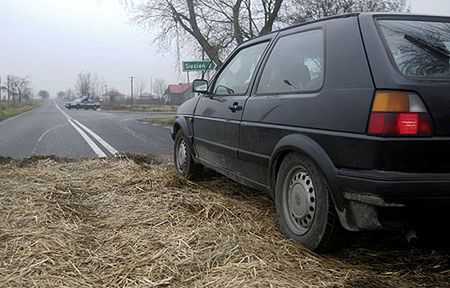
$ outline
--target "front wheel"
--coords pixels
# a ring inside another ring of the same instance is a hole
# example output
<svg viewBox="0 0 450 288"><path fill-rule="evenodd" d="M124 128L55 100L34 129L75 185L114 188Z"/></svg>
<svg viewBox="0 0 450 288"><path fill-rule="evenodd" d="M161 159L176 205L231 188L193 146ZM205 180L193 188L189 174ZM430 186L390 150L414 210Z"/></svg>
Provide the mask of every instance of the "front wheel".
<svg viewBox="0 0 450 288"><path fill-rule="evenodd" d="M275 193L276 207L278 219L282 230L286 237L293 239L312 251L321 252L326 252L337 248L343 233L343 229L340 223L331 198L328 184L323 174L314 162L304 155L291 153L286 156L281 165L277 177Z"/></svg>
<svg viewBox="0 0 450 288"><path fill-rule="evenodd" d="M197 178L201 176L203 170L203 166L194 162L193 155L186 139L184 135L180 129L176 135L175 139L174 150L174 159L176 170L181 174L189 179L193 179Z"/></svg>

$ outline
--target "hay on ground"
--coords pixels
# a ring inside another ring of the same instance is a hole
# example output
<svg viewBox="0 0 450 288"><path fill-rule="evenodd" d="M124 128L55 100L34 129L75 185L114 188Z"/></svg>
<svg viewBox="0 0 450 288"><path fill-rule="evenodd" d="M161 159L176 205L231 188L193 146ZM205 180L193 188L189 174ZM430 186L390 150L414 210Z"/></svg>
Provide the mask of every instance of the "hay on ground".
<svg viewBox="0 0 450 288"><path fill-rule="evenodd" d="M407 246L396 238L380 241L372 237L361 242L351 238L342 251L329 255L316 255L280 235L272 202L262 194L220 177L193 183L177 175L171 167L155 161L150 165L142 165L143 157L135 160L125 157L120 159L63 161L53 158L18 163L5 161L0 168L0 286L9 287L51 286L112 287L146 286L201 287L207 286L224 287L266 286L283 287L406 287L445 286L450 283L450 271L447 254L443 252L417 250Z"/></svg>

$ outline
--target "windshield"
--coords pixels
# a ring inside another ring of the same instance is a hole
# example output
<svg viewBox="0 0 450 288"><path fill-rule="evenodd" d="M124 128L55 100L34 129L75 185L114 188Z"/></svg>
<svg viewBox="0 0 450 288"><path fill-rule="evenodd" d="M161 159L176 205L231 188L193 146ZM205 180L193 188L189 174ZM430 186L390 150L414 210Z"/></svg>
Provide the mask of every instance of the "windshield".
<svg viewBox="0 0 450 288"><path fill-rule="evenodd" d="M381 29L382 34L386 41L388 47L396 66L401 73L408 76L432 78L445 78L450 76L450 23L446 22L436 22L393 20L379 20L378 23Z"/></svg>

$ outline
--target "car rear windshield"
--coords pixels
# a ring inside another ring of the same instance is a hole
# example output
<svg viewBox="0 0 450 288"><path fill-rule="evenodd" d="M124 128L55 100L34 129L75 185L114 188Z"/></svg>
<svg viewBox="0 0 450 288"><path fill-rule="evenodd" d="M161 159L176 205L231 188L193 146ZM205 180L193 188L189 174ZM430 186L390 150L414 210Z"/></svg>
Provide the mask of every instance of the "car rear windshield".
<svg viewBox="0 0 450 288"><path fill-rule="evenodd" d="M393 59L398 69L402 74L413 77L436 78L445 78L450 76L450 22L443 22L392 20L383 20L379 19L378 23Z"/></svg>

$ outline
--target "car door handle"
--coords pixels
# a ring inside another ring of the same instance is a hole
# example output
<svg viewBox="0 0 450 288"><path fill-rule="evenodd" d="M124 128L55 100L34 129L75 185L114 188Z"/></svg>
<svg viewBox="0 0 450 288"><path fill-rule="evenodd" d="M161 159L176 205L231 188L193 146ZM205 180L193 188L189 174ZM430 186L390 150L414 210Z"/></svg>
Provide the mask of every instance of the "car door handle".
<svg viewBox="0 0 450 288"><path fill-rule="evenodd" d="M235 104L234 102L232 106L231 104L228 108L234 113L237 111L241 111L243 108L243 106L238 105L238 104L236 101Z"/></svg>

